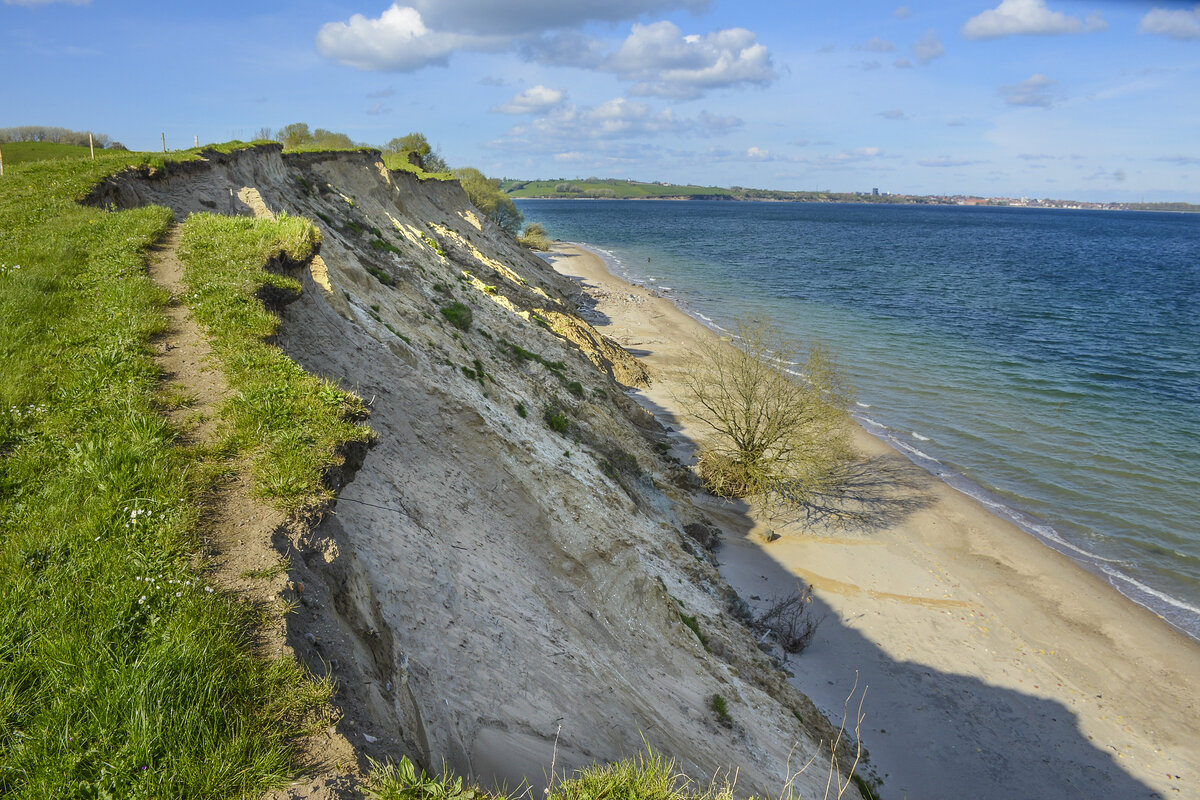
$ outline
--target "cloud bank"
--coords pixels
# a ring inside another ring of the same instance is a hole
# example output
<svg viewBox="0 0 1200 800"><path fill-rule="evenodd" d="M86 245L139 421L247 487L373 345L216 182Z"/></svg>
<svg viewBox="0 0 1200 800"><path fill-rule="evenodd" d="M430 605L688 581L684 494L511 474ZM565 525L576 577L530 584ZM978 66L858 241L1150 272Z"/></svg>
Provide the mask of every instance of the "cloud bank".
<svg viewBox="0 0 1200 800"><path fill-rule="evenodd" d="M1084 19L1069 16L1061 12L1050 11L1044 0L1003 0L998 7L983 12L967 21L960 30L962 36L972 39L992 39L1015 35L1054 35L1104 30L1108 25L1097 15L1093 14Z"/></svg>
<svg viewBox="0 0 1200 800"><path fill-rule="evenodd" d="M1153 9L1142 18L1138 29L1139 33L1147 33L1161 35L1180 40L1195 40L1200 39L1200 5L1192 10L1170 10L1159 8Z"/></svg>
<svg viewBox="0 0 1200 800"><path fill-rule="evenodd" d="M316 34L316 47L322 55L357 69L403 72L447 64L455 51L516 52L533 61L552 66L572 66L612 73L631 84L630 95L691 99L715 89L749 85L767 85L777 78L769 50L746 28L732 28L704 34L686 34L672 21L633 25L630 35L611 52L606 43L560 27L596 19L616 19L668 8L702 9L707 3L696 0L626 0L603 4L585 3L578 0L529 0L503 5L501 14L490 0L424 0L413 5L394 3L376 19L354 14L348 21L325 23Z"/></svg>

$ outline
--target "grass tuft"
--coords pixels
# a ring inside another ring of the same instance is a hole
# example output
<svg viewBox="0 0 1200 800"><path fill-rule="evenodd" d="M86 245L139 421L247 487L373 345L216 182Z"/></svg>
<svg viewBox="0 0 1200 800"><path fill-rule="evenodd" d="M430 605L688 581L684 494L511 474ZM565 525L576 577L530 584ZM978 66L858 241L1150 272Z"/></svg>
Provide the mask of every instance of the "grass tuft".
<svg viewBox="0 0 1200 800"><path fill-rule="evenodd" d="M441 314L456 328L464 332L469 331L473 318L473 314L470 308L461 302L456 301L440 309Z"/></svg>
<svg viewBox="0 0 1200 800"><path fill-rule="evenodd" d="M719 694L713 694L710 699L710 708L714 713L719 723L726 728L732 727L733 720L728 710L727 702L723 696Z"/></svg>
<svg viewBox="0 0 1200 800"><path fill-rule="evenodd" d="M561 435L566 435L570 426L570 420L564 411L555 406L547 406L544 410L544 419L548 426L555 432Z"/></svg>

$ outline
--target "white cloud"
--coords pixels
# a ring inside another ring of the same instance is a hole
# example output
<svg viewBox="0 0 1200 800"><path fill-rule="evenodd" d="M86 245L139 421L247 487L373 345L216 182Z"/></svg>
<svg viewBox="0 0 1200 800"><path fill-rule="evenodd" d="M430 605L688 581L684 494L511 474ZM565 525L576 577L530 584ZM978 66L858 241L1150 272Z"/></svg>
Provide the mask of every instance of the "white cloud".
<svg viewBox="0 0 1200 800"><path fill-rule="evenodd" d="M1200 157L1196 157L1180 155L1161 156L1155 160L1177 164L1183 166L1200 165Z"/></svg>
<svg viewBox="0 0 1200 800"><path fill-rule="evenodd" d="M964 37L975 39L990 39L1013 35L1052 35L1103 30L1108 26L1097 14L1091 14L1085 19L1069 16L1061 12L1050 11L1044 0L1003 0L998 7L983 12L967 21L959 31Z"/></svg>
<svg viewBox="0 0 1200 800"><path fill-rule="evenodd" d="M768 49L757 42L753 32L739 27L702 35L686 35L671 21L661 21L647 25L634 24L631 34L616 52L607 59L604 68L613 71L622 79L636 81L630 92L635 95L671 97L685 99L697 97L707 90L747 84L765 85L776 78Z"/></svg>
<svg viewBox="0 0 1200 800"><path fill-rule="evenodd" d="M634 84L629 90L632 95L694 99L708 90L750 84L766 85L776 78L769 51L750 30L735 28L699 35L686 35L672 22L662 21L647 25L633 24L632 32L613 52L601 40L561 27L593 20L614 20L668 8L703 9L709 0L618 0L600 5L579 0L519 0L515 3L498 4L488 0L413 0L413 6L395 2L376 19L355 14L346 22L328 22L317 32L316 43L319 53L350 66L366 70L413 71L429 65L446 65L455 51L516 51L533 61L552 66L572 66L611 72ZM511 13L518 19L502 23L501 17Z"/></svg>
<svg viewBox="0 0 1200 800"><path fill-rule="evenodd" d="M1200 39L1200 5L1191 11L1183 10L1170 10L1159 8L1152 9L1142 18L1138 29L1139 33L1148 33L1162 35L1181 40Z"/></svg>
<svg viewBox="0 0 1200 800"><path fill-rule="evenodd" d="M757 161L767 161L774 160L769 150L751 146L753 147L748 148L745 155L748 160Z"/></svg>
<svg viewBox="0 0 1200 800"><path fill-rule="evenodd" d="M571 31L564 31L541 37L523 44L521 49L523 54L527 59L551 66L570 66L586 68L595 68L602 64L606 56L606 47L602 41Z"/></svg>
<svg viewBox="0 0 1200 800"><path fill-rule="evenodd" d="M710 134L727 133L744 126L744 120L734 116L718 116L702 110L697 117L697 122L702 130Z"/></svg>
<svg viewBox="0 0 1200 800"><path fill-rule="evenodd" d="M1124 170L1119 168L1112 171L1111 172L1104 168L1096 168L1090 175L1083 176L1083 180L1121 183L1127 179L1127 174Z"/></svg>
<svg viewBox="0 0 1200 800"><path fill-rule="evenodd" d="M877 115L886 119L893 120L902 120L907 119L907 115L900 109L890 109L878 113Z"/></svg>
<svg viewBox="0 0 1200 800"><path fill-rule="evenodd" d="M901 19L910 17L912 14L911 6L905 5L899 7L893 11L893 16Z"/></svg>
<svg viewBox="0 0 1200 800"><path fill-rule="evenodd" d="M432 29L478 35L526 35L578 26L588 22L618 22L679 9L697 13L707 9L710 0L606 0L602 3L591 0L482 0L412 0L412 4Z"/></svg>
<svg viewBox="0 0 1200 800"><path fill-rule="evenodd" d="M484 50L495 49L502 45L502 40L433 31L427 27L417 9L394 4L374 20L355 13L348 22L332 22L321 26L316 38L317 49L323 55L353 67L366 70L412 71L430 65L445 65L451 53L461 49Z"/></svg>
<svg viewBox="0 0 1200 800"><path fill-rule="evenodd" d="M999 91L1009 105L1050 108L1054 103L1051 88L1059 83L1040 74L1034 74L1029 78L1015 85L1001 87Z"/></svg>
<svg viewBox="0 0 1200 800"><path fill-rule="evenodd" d="M978 164L986 162L975 160L956 159L946 156L942 156L934 158L917 160L917 163L921 166L927 167L942 168L960 167Z"/></svg>
<svg viewBox="0 0 1200 800"><path fill-rule="evenodd" d="M564 92L541 85L537 85L518 94L501 106L492 107L492 111L508 114L543 114L562 104L565 99Z"/></svg>
<svg viewBox="0 0 1200 800"><path fill-rule="evenodd" d="M895 45L892 42L877 36L872 38L862 45L857 45L855 49L860 50L864 50L872 52L890 52L896 49Z"/></svg>
<svg viewBox="0 0 1200 800"><path fill-rule="evenodd" d="M925 65L946 53L936 29L930 29L913 44L913 54L918 64Z"/></svg>
<svg viewBox="0 0 1200 800"><path fill-rule="evenodd" d="M578 151L569 151L567 152L556 153L553 157L555 161L562 163L576 163L588 161L592 157Z"/></svg>
<svg viewBox="0 0 1200 800"><path fill-rule="evenodd" d="M530 123L514 126L504 138L490 143L494 147L559 151L567 149L578 149L579 143L651 138L662 135L687 136L706 136L722 134L745 124L740 118L722 117L703 112L694 118L679 115L671 108L656 110L647 103L623 98L616 98L594 106L562 105Z"/></svg>
<svg viewBox="0 0 1200 800"><path fill-rule="evenodd" d="M903 57L899 57L893 62L893 66L897 68L906 69L913 68L914 65L907 58Z"/></svg>
<svg viewBox="0 0 1200 800"><path fill-rule="evenodd" d="M851 167L857 164L887 158L881 148L872 146L856 148L831 155L825 155L812 160L798 159L798 163L810 164L813 168L832 169Z"/></svg>

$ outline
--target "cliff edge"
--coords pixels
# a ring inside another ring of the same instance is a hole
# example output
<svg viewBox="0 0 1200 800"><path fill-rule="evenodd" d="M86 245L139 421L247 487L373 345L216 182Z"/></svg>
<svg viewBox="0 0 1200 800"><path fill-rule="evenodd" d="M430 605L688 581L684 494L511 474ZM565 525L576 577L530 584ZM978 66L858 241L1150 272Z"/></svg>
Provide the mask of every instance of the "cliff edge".
<svg viewBox="0 0 1200 800"><path fill-rule="evenodd" d="M321 252L300 269L301 296L284 307L276 345L302 366L355 391L368 402L377 440L321 522L277 537L273 545L292 560L280 593L295 608L286 618L288 645L316 673L333 673L344 718L331 733L348 740L359 760L409 757L428 768L446 767L484 783L543 785L553 762L559 771L653 751L673 757L695 779L737 772L737 794L775 794L807 763L790 788L803 798L824 796L835 728L793 687L744 625L742 605L713 567L707 550L715 533L689 501L689 475L662 454L665 431L625 393L651 379L641 364L577 314L577 288L475 211L459 185L387 170L375 152L283 154L278 146L262 146L152 170L126 171L97 186L88 201L103 207L168 206L177 214L303 215L322 229ZM712 711L718 694L729 709L725 718Z"/></svg>

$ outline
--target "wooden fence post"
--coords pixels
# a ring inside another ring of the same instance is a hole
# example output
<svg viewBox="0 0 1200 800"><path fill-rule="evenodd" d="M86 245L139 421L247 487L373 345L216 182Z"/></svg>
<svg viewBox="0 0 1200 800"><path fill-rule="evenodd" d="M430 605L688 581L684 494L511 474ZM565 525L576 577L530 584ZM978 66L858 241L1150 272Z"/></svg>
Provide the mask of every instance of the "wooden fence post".
<svg viewBox="0 0 1200 800"><path fill-rule="evenodd" d="M0 177L3 177L4 173L3 160L2 153L2 149L0 149Z"/></svg>
<svg viewBox="0 0 1200 800"><path fill-rule="evenodd" d="M91 157L92 160L95 160L94 145L94 141L92 133L89 130L89 145Z"/></svg>
<svg viewBox="0 0 1200 800"><path fill-rule="evenodd" d="M165 141L165 132L162 132L162 146L163 152L165 155L167 151Z"/></svg>

